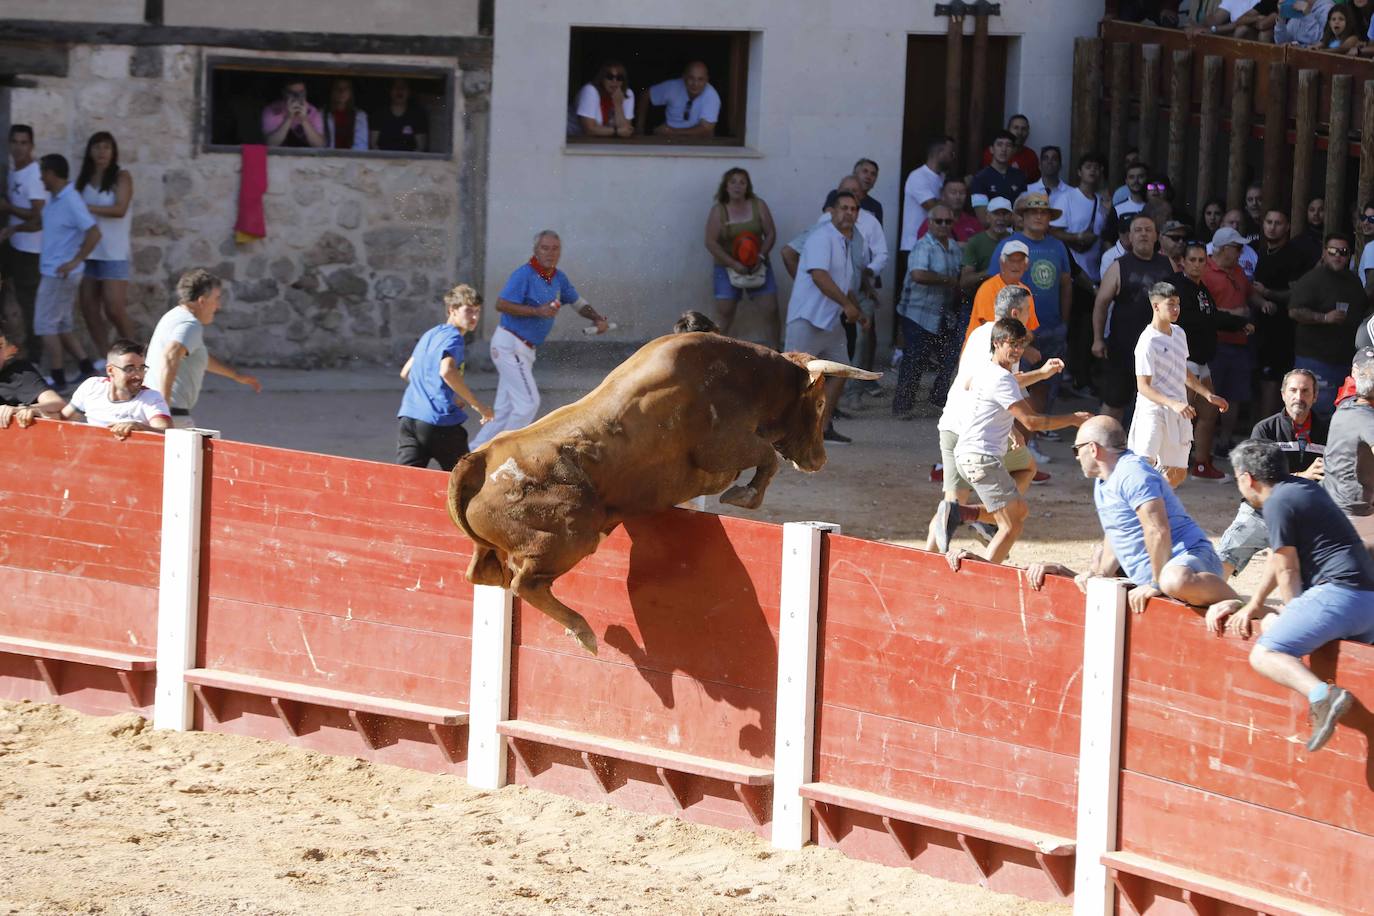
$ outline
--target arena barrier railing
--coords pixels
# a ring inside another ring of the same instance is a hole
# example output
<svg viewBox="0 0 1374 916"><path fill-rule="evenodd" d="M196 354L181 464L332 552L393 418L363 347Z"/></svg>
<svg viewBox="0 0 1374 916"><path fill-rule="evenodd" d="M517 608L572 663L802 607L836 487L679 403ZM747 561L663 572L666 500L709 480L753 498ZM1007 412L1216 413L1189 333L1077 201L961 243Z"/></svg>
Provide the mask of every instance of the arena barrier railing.
<svg viewBox="0 0 1374 916"><path fill-rule="evenodd" d="M1076 913L1368 913L1374 896L1374 720L1361 704L1318 755L1305 753L1305 702L1250 671L1245 643L1206 635L1197 613L1165 600L1128 616L1120 583L1094 579L1086 599L1064 578L1031 591L1019 570L968 560L958 574L927 552L846 537L826 523L768 524L677 509L627 524L555 586L560 598L586 616L601 641L598 656L587 655L553 623L498 588L469 586L462 578L471 550L445 514L446 474L221 441L180 429L115 443L103 429L45 422L0 434L6 469L0 547L0 696L60 702L91 713L151 712L158 727L229 732L457 775L487 789L513 781L589 800L754 832L784 849L815 841L848 854L1040 899L1072 901ZM1313 666L1366 700L1374 695L1374 647L1343 643L1317 652ZM140 676L156 665L155 691Z"/></svg>

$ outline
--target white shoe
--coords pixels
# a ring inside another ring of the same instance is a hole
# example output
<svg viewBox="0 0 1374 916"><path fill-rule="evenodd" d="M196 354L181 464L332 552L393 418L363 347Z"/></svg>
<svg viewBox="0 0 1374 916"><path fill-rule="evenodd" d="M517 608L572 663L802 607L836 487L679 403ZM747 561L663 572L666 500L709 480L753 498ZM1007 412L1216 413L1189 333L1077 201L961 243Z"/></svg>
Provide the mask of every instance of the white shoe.
<svg viewBox="0 0 1374 916"><path fill-rule="evenodd" d="M1027 449L1038 464L1047 464L1052 463L1052 459L1039 450L1035 445L1034 440L1027 441Z"/></svg>

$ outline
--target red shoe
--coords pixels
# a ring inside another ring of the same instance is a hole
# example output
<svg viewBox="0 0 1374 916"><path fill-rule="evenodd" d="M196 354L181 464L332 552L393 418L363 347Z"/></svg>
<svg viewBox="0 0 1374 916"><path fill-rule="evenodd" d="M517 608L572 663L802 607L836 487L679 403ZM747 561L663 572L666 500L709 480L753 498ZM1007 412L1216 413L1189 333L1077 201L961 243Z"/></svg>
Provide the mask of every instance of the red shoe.
<svg viewBox="0 0 1374 916"><path fill-rule="evenodd" d="M1232 479L1229 475L1219 470L1210 462L1200 462L1193 465L1190 473L1193 478L1210 482L1223 483Z"/></svg>
<svg viewBox="0 0 1374 916"><path fill-rule="evenodd" d="M930 482L943 482L944 477L942 464L937 463L937 464L932 465L929 477Z"/></svg>
<svg viewBox="0 0 1374 916"><path fill-rule="evenodd" d="M1052 479L1052 475L1043 471L1037 470L1032 482L1034 484L1041 484L1047 482Z"/></svg>

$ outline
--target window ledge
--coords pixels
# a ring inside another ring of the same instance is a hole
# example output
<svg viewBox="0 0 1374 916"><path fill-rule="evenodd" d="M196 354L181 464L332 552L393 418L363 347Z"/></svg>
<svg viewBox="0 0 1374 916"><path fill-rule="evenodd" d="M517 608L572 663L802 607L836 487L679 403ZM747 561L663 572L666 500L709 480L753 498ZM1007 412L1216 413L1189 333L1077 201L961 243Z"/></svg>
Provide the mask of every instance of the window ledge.
<svg viewBox="0 0 1374 916"><path fill-rule="evenodd" d="M453 159L452 154L443 152L419 152L388 150L364 150L297 147L267 147L267 153L272 156L289 156L326 158L381 159L406 159L438 161ZM206 144L202 150L208 154L216 153L237 154L241 152L242 146L235 144Z"/></svg>
<svg viewBox="0 0 1374 916"><path fill-rule="evenodd" d="M667 157L729 159L752 159L763 158L763 153L750 147L740 146L669 144L638 144L594 143L580 142L565 144L563 151L565 155L589 156L636 157L663 158Z"/></svg>

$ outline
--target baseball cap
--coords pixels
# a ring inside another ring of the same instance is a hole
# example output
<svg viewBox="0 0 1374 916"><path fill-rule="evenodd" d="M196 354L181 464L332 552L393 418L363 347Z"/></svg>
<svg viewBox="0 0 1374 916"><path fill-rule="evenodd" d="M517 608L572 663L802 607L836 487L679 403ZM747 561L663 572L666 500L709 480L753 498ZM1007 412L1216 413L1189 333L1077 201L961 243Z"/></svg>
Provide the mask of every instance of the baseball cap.
<svg viewBox="0 0 1374 916"><path fill-rule="evenodd" d="M1051 219L1058 219L1063 215L1062 210L1052 207L1048 195L1041 192L1028 192L1022 194L1017 200L1015 209L1018 213L1027 210L1045 210L1049 212Z"/></svg>
<svg viewBox="0 0 1374 916"><path fill-rule="evenodd" d="M995 197L989 201L986 208L988 212L1011 211L1012 207L1011 203L1006 197Z"/></svg>
<svg viewBox="0 0 1374 916"><path fill-rule="evenodd" d="M1217 230L1212 239L1213 250L1230 245L1234 245L1243 248L1246 243L1245 238L1236 230L1228 226L1223 226Z"/></svg>
<svg viewBox="0 0 1374 916"><path fill-rule="evenodd" d="M1027 245L1023 242L1019 240L1013 240L1006 243L1003 247L1000 255L1000 259L1004 259L1013 254L1021 254L1029 258L1029 250Z"/></svg>
<svg viewBox="0 0 1374 916"><path fill-rule="evenodd" d="M1366 346L1357 350L1354 355L1352 363L1354 368L1361 369L1366 369L1374 366L1374 347Z"/></svg>
<svg viewBox="0 0 1374 916"><path fill-rule="evenodd" d="M1162 234L1168 235L1173 232L1181 231L1188 232L1191 228L1190 224L1177 220L1169 220L1164 225Z"/></svg>

